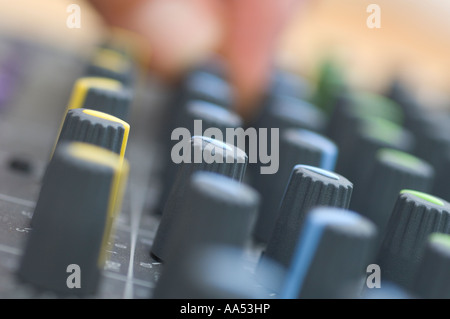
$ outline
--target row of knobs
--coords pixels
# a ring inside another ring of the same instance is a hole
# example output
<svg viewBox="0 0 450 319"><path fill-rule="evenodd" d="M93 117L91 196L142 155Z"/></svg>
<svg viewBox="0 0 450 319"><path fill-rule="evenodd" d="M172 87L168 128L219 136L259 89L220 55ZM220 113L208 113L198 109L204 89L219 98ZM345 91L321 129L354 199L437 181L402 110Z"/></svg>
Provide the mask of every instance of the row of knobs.
<svg viewBox="0 0 450 319"><path fill-rule="evenodd" d="M397 284L410 293L421 297L448 296L449 292L432 271L432 261L443 267L447 264L450 238L449 204L443 199L430 195L435 175L435 167L413 154L414 136L400 125L400 111L396 103L384 97L365 92L345 93L345 101L338 97L333 111L321 109L306 101L307 89L302 81L280 72L274 81L261 112L254 123L255 128L280 128L279 171L271 176L258 174L261 164L246 161L246 165L239 161L240 151L216 140L212 148L210 138L197 136L191 139L190 154L199 148L208 159L218 153L224 164L196 163L167 164L162 194L158 208L161 220L151 251L151 256L163 263L164 269L153 294L153 298L266 298L272 296L283 298L360 298L369 295L365 289L368 265L377 264L382 270L382 280ZM202 120L204 128L217 127L225 133L225 129L239 127L237 116L227 103L213 102L198 88L185 84L174 104L183 115L167 126L192 128L194 120ZM246 244L250 240L262 245L264 250L256 265L245 263ZM216 78L214 84L223 85L221 76L214 70L207 76ZM189 79L204 77L205 69L189 75ZM232 148L230 161L225 163L223 151ZM442 282L447 283L449 276L440 274ZM427 282L426 276L437 278Z"/></svg>
<svg viewBox="0 0 450 319"><path fill-rule="evenodd" d="M449 291L444 284L450 277L433 271L433 267L444 268L448 261L450 222L448 218L450 203L428 194L434 185L435 169L429 163L411 154L414 143L413 135L401 126L401 114L393 101L371 94L342 94L331 114L329 109L315 107L325 97L307 98L312 91L301 78L277 72L259 115L253 124L258 128L280 128L279 170L275 174L259 175L262 165L250 160L248 149L240 149L216 136L191 136L181 151L191 159L176 165L169 157L175 145L173 141L166 143L161 196L156 209L161 220L149 254L164 265L152 298L263 298L274 295L281 298L353 298L362 296L366 266L374 262L382 268L384 280L391 281L422 297L449 296ZM128 109L133 93L130 63L120 53L101 49L88 68L88 77L80 79L76 84L48 166L32 221L33 230L28 241L18 274L23 281L63 294L93 295L98 287L101 269L107 257L105 253L120 206L128 171L125 153L130 127L127 123ZM218 128L224 138L227 129L244 128L243 120L232 110L233 100L230 88L217 64L190 72L183 80L169 107L164 141L170 141L171 128L184 127L193 133L195 120L201 120L203 130ZM68 264L78 264L85 274L80 290L70 290L66 284ZM249 240L256 242L265 249L253 270L244 257Z"/></svg>
<svg viewBox="0 0 450 319"><path fill-rule="evenodd" d="M101 273L107 259L116 220L120 211L129 171L129 165L125 155L130 130L130 126L127 122L133 97L133 71L130 57L112 48L99 48L92 58L83 76L75 82L61 126L41 183L41 189L31 221L32 230L24 248L24 252L17 274L21 281L31 285L40 291L50 291L62 296L67 295L95 295L100 283ZM70 265L76 265L81 271L80 282L76 289L67 283Z"/></svg>

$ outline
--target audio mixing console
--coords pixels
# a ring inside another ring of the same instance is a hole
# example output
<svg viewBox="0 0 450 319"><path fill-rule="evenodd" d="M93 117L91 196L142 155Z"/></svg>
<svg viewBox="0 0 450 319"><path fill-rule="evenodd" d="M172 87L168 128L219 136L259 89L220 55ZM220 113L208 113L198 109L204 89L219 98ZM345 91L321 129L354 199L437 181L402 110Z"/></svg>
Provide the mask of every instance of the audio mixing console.
<svg viewBox="0 0 450 319"><path fill-rule="evenodd" d="M168 88L140 68L129 48L108 41L94 48L90 57L75 56L64 50L4 37L0 41L0 298L68 298L131 299L168 298L190 299L229 298L289 299L302 298L450 298L450 276L446 267L449 262L450 192L446 183L450 158L449 117L447 111L425 111L397 82L386 95L349 88L333 64L324 64L319 82L314 84L288 71L276 70L260 111L252 123L245 123L232 109L233 97L221 65L216 59L189 72L176 88ZM175 141L187 134L186 140Z"/></svg>

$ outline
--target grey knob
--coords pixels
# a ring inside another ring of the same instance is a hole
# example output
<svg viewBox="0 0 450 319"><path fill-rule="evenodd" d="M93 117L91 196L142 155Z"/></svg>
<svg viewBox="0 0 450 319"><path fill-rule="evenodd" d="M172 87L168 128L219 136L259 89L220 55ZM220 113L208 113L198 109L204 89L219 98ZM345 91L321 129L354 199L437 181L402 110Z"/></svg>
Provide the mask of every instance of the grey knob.
<svg viewBox="0 0 450 319"><path fill-rule="evenodd" d="M174 266L169 264L163 269L152 296L151 297L155 299L264 299L273 298L258 282L251 270L253 264L244 258L244 251L236 247L219 245L205 245L199 247ZM270 276L280 276L276 272L278 268L273 268Z"/></svg>
<svg viewBox="0 0 450 319"><path fill-rule="evenodd" d="M189 73L183 80L181 88L181 100L185 101L192 100L201 100L215 104L227 109L231 109L234 104L234 96L232 88L228 82L223 77L208 71L199 69Z"/></svg>
<svg viewBox="0 0 450 319"><path fill-rule="evenodd" d="M419 298L436 299L450 299L450 275L448 271L450 264L450 235L441 233L432 233L428 239L426 245L423 259L419 267L417 276L414 281L413 291L417 294Z"/></svg>
<svg viewBox="0 0 450 319"><path fill-rule="evenodd" d="M407 289L411 289L419 266L423 259L426 243L430 234L435 232L450 233L450 203L429 194L412 190L402 190L399 195L387 227L385 237L381 247L378 259L378 263L383 271L384 280L392 281L402 286Z"/></svg>
<svg viewBox="0 0 450 319"><path fill-rule="evenodd" d="M98 48L94 53L85 70L85 76L92 77L102 77L116 80L128 87L132 87L135 81L135 73L134 66L129 56L117 50L109 48Z"/></svg>
<svg viewBox="0 0 450 319"><path fill-rule="evenodd" d="M124 121L105 113L89 109L78 108L68 110L63 123L55 148L58 148L58 144L62 142L69 142L78 141L93 144L102 147L118 154L124 158L128 140L130 125Z"/></svg>
<svg viewBox="0 0 450 319"><path fill-rule="evenodd" d="M174 230L173 237L167 238L166 249L170 252L167 256L167 263L171 263L172 259L179 260L185 252L203 244L230 245L243 248L250 238L250 230L258 210L260 199L259 194L250 187L234 179L217 173L202 171L196 171L191 177L186 195L186 207L181 210L171 226Z"/></svg>
<svg viewBox="0 0 450 319"><path fill-rule="evenodd" d="M49 290L64 295L70 294L83 296L95 294L100 278L100 274L107 257L108 243L119 210L128 171L128 163L117 154L93 145L75 142L62 144L56 151L49 164L33 216L32 230L26 244L17 275L21 280L44 290ZM79 287L68 285L68 278L72 271L71 266L79 267Z"/></svg>
<svg viewBox="0 0 450 319"><path fill-rule="evenodd" d="M178 117L173 129L180 128L187 129L192 136L196 135L200 136L213 129L217 131L216 136L212 137L217 140L225 141L227 134L227 129L232 131L243 126L243 122L240 116L232 111L211 103L200 100L189 100L178 113ZM165 165L162 170L163 183L158 205L158 213L162 213L176 176L179 165L173 162L170 156L173 148L178 142L173 139L178 137L171 134L176 131L171 131L167 133L167 143L168 147L163 150L165 154L165 159L163 160Z"/></svg>
<svg viewBox="0 0 450 319"><path fill-rule="evenodd" d="M281 298L293 299L298 298L302 299L315 298L323 299L328 298L359 298L365 285L366 273L368 262L373 252L376 229L375 225L367 219L354 212L339 208L315 208L308 215L296 248L292 263L286 276L285 284L281 293Z"/></svg>
<svg viewBox="0 0 450 319"><path fill-rule="evenodd" d="M267 243L272 232L283 195L293 168L296 165L301 164L319 167L333 172L336 161L338 151L336 146L332 141L321 135L312 131L301 129L288 129L281 133L280 140L279 163L278 173L259 176L259 185L254 186L262 194L262 205L255 225L254 234L255 239L262 243Z"/></svg>
<svg viewBox="0 0 450 319"><path fill-rule="evenodd" d="M263 258L269 258L287 268L290 267L298 238L308 212L313 208L317 206L329 206L343 208L348 208L350 201L353 188L352 183L342 176L332 172L315 167L304 165L296 165L293 170L281 204L274 229L268 242Z"/></svg>
<svg viewBox="0 0 450 319"><path fill-rule="evenodd" d="M403 189L412 189L423 192L430 192L432 188L434 177L434 168L426 162L410 154L392 149L381 149L376 153L374 166L370 178L370 182L365 191L365 193L355 205L357 211L374 222L378 230L377 247L381 244L388 223L397 199L399 192Z"/></svg>
<svg viewBox="0 0 450 319"><path fill-rule="evenodd" d="M254 122L254 126L259 129L260 138L265 129L267 133L267 141L271 141L267 144L267 154L273 154L275 149L273 145L278 146L278 140L285 130L290 128L305 129L317 132L324 131L326 120L325 114L314 105L304 100L289 96L275 94L271 96L269 103L265 105L257 116ZM261 162L254 163L251 161L249 168L249 172L252 180L251 182L258 190L258 185L265 184L261 175Z"/></svg>
<svg viewBox="0 0 450 319"><path fill-rule="evenodd" d="M339 172L351 180L354 184L353 200L350 206L352 210L358 211L356 205L363 198L368 185L370 184L370 175L374 166L376 152L382 148L391 148L410 153L413 149L415 140L413 134L394 123L380 118L367 118L362 120L357 130L353 136L353 140L348 141L349 148L342 151L338 161L337 170Z"/></svg>
<svg viewBox="0 0 450 319"><path fill-rule="evenodd" d="M209 171L224 175L236 180L241 181L244 175L248 159L245 152L231 145L209 138L201 136L193 136L186 146L191 155L186 161L182 162L177 174L175 182L172 188L165 206L151 250L152 255L157 258L164 261L167 257L169 253L168 248L169 239L175 236L173 225L185 208L188 199L186 195L189 187L192 174L197 171Z"/></svg>
<svg viewBox="0 0 450 319"><path fill-rule="evenodd" d="M288 128L299 128L308 129L314 131L322 131L325 126L325 114L314 105L304 100L288 96L280 95L276 95L271 98L271 103L262 110L260 116L257 120L256 126L262 128L278 128L281 130Z"/></svg>

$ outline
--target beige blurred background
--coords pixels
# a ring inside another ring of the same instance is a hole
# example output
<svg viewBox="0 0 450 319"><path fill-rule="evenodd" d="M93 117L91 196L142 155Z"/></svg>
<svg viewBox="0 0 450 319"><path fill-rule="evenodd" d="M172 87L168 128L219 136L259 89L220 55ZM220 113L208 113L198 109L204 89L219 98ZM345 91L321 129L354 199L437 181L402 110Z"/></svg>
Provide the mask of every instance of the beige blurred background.
<svg viewBox="0 0 450 319"><path fill-rule="evenodd" d="M400 76L425 97L439 99L441 95L446 96L450 90L450 2L439 0L418 1L414 0L370 0L320 0L311 2L309 6L299 13L286 31L282 44L281 60L288 65L295 65L303 72L308 73L324 52L336 53L348 67L352 82L356 85L382 90L393 76ZM378 4L381 9L381 29L371 29L367 27L366 21L370 14L365 11L370 4Z"/></svg>
<svg viewBox="0 0 450 319"><path fill-rule="evenodd" d="M402 76L420 97L432 98L438 103L446 99L450 88L450 1L438 0L419 1L415 0L380 0L376 1L360 0L317 0L307 2L301 6L283 34L277 56L277 60L280 65L293 69L307 76L313 76L318 62L328 54L336 56L344 64L353 84L359 86L379 90L383 90L393 76ZM101 22L94 12L80 0L0 0L0 34L6 34L41 42L47 45L57 46L77 54L86 54L93 45L105 34ZM82 8L82 29L70 29L66 27L67 6L72 3L79 4ZM371 4L378 4L381 9L381 29L371 29L367 27L366 21L370 14L366 9Z"/></svg>
<svg viewBox="0 0 450 319"><path fill-rule="evenodd" d="M82 1L76 0L0 0L0 34L11 35L33 41L38 41L48 45L64 48L76 53L85 52L87 47L94 44L104 34L101 22L93 10ZM67 13L68 6L73 3L81 6L82 10L81 20L82 24L80 29L68 29L66 22L70 13Z"/></svg>

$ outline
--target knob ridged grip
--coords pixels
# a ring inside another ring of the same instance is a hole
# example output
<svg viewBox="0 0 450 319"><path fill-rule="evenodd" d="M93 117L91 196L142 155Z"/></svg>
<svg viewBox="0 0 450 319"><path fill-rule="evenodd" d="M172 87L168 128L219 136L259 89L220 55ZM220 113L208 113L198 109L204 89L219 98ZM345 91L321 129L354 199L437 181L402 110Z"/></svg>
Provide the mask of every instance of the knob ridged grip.
<svg viewBox="0 0 450 319"><path fill-rule="evenodd" d="M383 241L378 259L378 263L383 271L383 276L385 280L393 281L407 289L411 289L416 275L418 267L423 258L424 250L429 235L435 232L450 233L450 204L442 199L421 192L410 190L404 190L400 192L387 227L385 237Z"/></svg>
<svg viewBox="0 0 450 319"><path fill-rule="evenodd" d="M294 168L281 204L275 226L266 248L263 258L267 258L271 259L287 268L290 266L295 247L307 213L313 208L317 206L329 206L341 208L348 208L350 201L353 188L352 183L342 176L319 168L305 165L297 165Z"/></svg>
<svg viewBox="0 0 450 319"><path fill-rule="evenodd" d="M78 109L72 109L68 110L61 129L56 146L61 142L72 141L78 141L93 144L102 147L118 154L123 157L125 153L130 128L129 124L117 118L102 112L80 108Z"/></svg>
<svg viewBox="0 0 450 319"><path fill-rule="evenodd" d="M312 131L301 129L287 129L280 135L279 169L275 174L259 175L259 185L255 185L256 189L262 194L262 205L256 221L254 233L255 239L262 243L267 243L274 226L281 201L293 167L299 164L309 165L332 171L335 165L338 151L336 145L328 139Z"/></svg>

